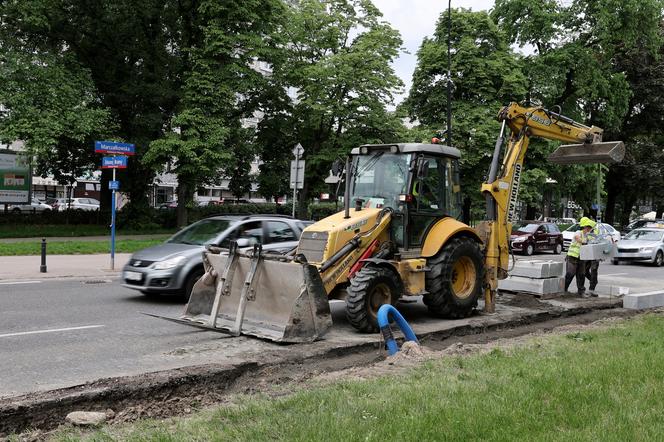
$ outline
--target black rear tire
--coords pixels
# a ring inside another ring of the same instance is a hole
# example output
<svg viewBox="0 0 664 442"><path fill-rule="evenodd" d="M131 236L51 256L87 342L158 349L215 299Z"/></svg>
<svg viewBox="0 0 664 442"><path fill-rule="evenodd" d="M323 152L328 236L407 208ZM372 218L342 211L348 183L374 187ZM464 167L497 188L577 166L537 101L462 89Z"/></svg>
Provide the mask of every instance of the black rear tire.
<svg viewBox="0 0 664 442"><path fill-rule="evenodd" d="M426 289L428 293L424 295L423 300L432 315L445 318L461 318L469 316L477 305L478 300L482 293L483 267L483 259L477 241L466 237L459 237L449 241L436 256L427 260L430 271L426 273Z"/></svg>
<svg viewBox="0 0 664 442"><path fill-rule="evenodd" d="M388 267L364 266L351 280L347 290L346 305L346 316L348 320L355 329L364 333L378 332L377 315L378 309L385 304L394 305L401 295L403 290L399 276Z"/></svg>
<svg viewBox="0 0 664 442"><path fill-rule="evenodd" d="M183 295L184 300L188 302L190 298L193 288L196 282L203 276L204 272L204 268L199 268L193 270L188 276L186 280L184 288Z"/></svg>

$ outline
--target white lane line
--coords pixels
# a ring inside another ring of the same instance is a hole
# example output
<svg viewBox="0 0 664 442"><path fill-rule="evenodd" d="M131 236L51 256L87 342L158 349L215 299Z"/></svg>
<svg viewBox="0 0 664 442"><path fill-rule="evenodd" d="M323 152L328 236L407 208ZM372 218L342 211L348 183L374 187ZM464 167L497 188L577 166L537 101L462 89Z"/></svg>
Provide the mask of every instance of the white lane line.
<svg viewBox="0 0 664 442"><path fill-rule="evenodd" d="M618 276L629 275L629 273L615 273L611 274L605 274L602 276Z"/></svg>
<svg viewBox="0 0 664 442"><path fill-rule="evenodd" d="M4 285L23 284L38 284L43 282L41 281L17 281L13 282L0 282L0 285Z"/></svg>
<svg viewBox="0 0 664 442"><path fill-rule="evenodd" d="M64 328L58 329L39 330L24 332L20 332L4 334L0 334L0 338L18 336L34 334L38 334L47 333L68 331L77 330L97 328L103 327L106 325L91 325L89 326L85 326Z"/></svg>

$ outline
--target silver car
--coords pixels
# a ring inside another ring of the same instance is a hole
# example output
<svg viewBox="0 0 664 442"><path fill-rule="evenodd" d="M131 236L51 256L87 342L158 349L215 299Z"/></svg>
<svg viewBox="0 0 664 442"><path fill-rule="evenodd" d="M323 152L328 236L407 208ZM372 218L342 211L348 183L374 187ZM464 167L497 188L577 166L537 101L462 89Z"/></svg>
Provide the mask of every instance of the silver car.
<svg viewBox="0 0 664 442"><path fill-rule="evenodd" d="M612 259L613 264L617 264L621 261L627 261L648 262L660 267L664 262L664 229L652 228L638 228L630 232L622 239L617 244L617 255Z"/></svg>
<svg viewBox="0 0 664 442"><path fill-rule="evenodd" d="M124 287L140 291L145 294L170 293L181 293L188 299L194 285L204 272L202 254L206 245L214 245L227 248L234 239L240 248L249 247L255 244L262 244L263 250L284 253L296 247L306 222L291 218L274 215L254 215L252 216L216 216L201 220L185 228L162 244L134 253L123 269Z"/></svg>

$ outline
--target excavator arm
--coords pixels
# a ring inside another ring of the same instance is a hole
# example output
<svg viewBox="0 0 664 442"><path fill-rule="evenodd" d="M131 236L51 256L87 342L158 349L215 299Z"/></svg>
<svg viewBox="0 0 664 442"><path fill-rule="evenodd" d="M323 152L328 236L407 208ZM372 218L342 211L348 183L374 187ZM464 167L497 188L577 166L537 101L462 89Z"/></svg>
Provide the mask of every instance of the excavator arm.
<svg viewBox="0 0 664 442"><path fill-rule="evenodd" d="M481 187L487 206L487 219L478 227L479 235L483 238L485 247L485 311L492 313L495 308L495 296L499 279L506 279L509 262L509 240L513 223L516 219L517 213L516 209L524 161L531 137L562 141L573 145L564 146L565 156L583 158L583 163L616 161L616 155L622 159L621 153L616 154L616 149L624 155L624 147L622 143L602 143L603 130L595 126L589 127L576 122L571 119L540 107L524 107L516 103L512 103L499 111L498 120L503 122L500 135L496 143L488 179ZM510 131L509 138L505 152L500 161L505 128ZM557 162L570 164L573 160L563 161L560 154Z"/></svg>

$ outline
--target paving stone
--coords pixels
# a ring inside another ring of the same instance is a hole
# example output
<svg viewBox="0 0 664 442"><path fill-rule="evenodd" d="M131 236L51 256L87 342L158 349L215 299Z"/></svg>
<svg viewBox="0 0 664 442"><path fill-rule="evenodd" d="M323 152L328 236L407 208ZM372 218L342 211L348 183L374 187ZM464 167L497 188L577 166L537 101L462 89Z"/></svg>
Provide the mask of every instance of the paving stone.
<svg viewBox="0 0 664 442"><path fill-rule="evenodd" d="M664 291L660 290L656 291L633 294L628 294L623 297L623 307L629 309L644 309L664 306Z"/></svg>
<svg viewBox="0 0 664 442"><path fill-rule="evenodd" d="M87 426L98 425L106 421L107 417L106 413L102 412L75 411L68 414L65 419L66 421L75 425L83 426Z"/></svg>
<svg viewBox="0 0 664 442"><path fill-rule="evenodd" d="M539 294L543 295L548 294L559 293L563 291L564 287L564 278L559 277L553 278L531 278L516 276L511 276L506 279L498 281L498 289L501 290Z"/></svg>
<svg viewBox="0 0 664 442"><path fill-rule="evenodd" d="M561 262L546 260L529 260L527 261L517 261L513 269L508 273L512 276L516 276L534 278L541 278L558 277L563 276L563 263Z"/></svg>

